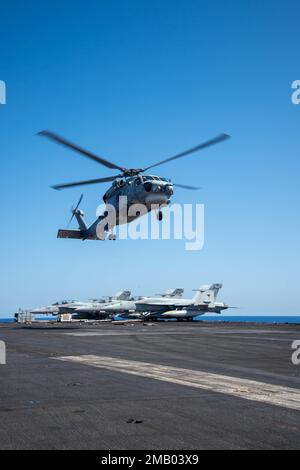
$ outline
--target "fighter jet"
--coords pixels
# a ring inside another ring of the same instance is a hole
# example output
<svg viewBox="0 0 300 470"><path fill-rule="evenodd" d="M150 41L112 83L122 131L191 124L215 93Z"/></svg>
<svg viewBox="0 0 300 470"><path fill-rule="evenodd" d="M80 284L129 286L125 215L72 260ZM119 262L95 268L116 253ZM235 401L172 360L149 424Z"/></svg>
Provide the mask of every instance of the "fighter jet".
<svg viewBox="0 0 300 470"><path fill-rule="evenodd" d="M96 301L83 304L85 305L75 306L70 308L70 313L73 313L73 318L78 319L87 319L91 318L95 319L104 318L108 316L112 311L112 313L116 310L113 310L114 305L126 305L126 311L129 311L133 301L130 301L131 291L119 291L115 296L111 297L104 301Z"/></svg>
<svg viewBox="0 0 300 470"><path fill-rule="evenodd" d="M204 285L200 287L195 295L192 299L174 298L161 298L143 299L136 302L136 312L140 312L144 318L146 318L154 320L158 318L173 318L179 321L183 319L189 320L196 316L202 315L206 313L215 313L219 314L226 309L230 307L226 304L221 302L215 302L219 291L222 287L222 284L212 284L210 285Z"/></svg>
<svg viewBox="0 0 300 470"><path fill-rule="evenodd" d="M201 291L203 295L200 295L198 299L194 300L191 304L184 308L180 307L173 310L168 311L161 314L161 318L171 318L180 321L184 320L191 321L194 317L206 314L207 313L212 313L221 314L224 309L233 308L223 302L216 302L217 295L219 290L222 286L221 284L214 284L211 286L203 286Z"/></svg>
<svg viewBox="0 0 300 470"><path fill-rule="evenodd" d="M85 302L78 301L72 300L65 300L56 302L48 306L36 308L31 310L30 313L37 314L57 315L65 313L72 313L78 309L88 307L92 305L96 302L98 305L111 302L128 299L129 299L132 292L123 290L123 291L118 292L115 296L111 297L98 299L95 301Z"/></svg>
<svg viewBox="0 0 300 470"><path fill-rule="evenodd" d="M86 316L90 317L105 316L112 316L117 314L126 315L132 315L137 311L136 304L141 301L145 301L151 300L151 298L145 297L139 298L138 300L129 298L125 299L124 297L120 298L120 296L113 301L105 303L94 303L90 305L85 306L81 306L73 310L74 318L83 318ZM173 299L180 299L185 289L179 288L174 289L169 289L163 293L159 294L161 299L169 299L169 303Z"/></svg>
<svg viewBox="0 0 300 470"><path fill-rule="evenodd" d="M35 314L39 314L43 315L44 314L55 315L66 312L69 307L73 305L73 308L78 307L84 303L73 300L63 300L54 303L48 306L35 308L31 310L30 309L30 313Z"/></svg>

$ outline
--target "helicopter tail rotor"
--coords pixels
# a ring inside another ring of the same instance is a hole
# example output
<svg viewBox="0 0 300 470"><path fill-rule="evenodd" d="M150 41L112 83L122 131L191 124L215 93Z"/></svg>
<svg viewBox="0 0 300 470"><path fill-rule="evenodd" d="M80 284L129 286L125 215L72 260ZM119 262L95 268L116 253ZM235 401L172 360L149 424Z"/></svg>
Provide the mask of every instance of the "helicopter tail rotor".
<svg viewBox="0 0 300 470"><path fill-rule="evenodd" d="M75 208L73 207L72 206L71 210L72 215L69 221L68 226L69 227L79 207L81 203L83 198L83 194L82 193L77 204Z"/></svg>

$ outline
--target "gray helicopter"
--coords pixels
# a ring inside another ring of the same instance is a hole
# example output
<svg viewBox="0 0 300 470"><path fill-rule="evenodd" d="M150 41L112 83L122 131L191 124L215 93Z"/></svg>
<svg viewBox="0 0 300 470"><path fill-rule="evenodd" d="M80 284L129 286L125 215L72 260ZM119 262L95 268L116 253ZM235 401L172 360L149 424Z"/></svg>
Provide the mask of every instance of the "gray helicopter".
<svg viewBox="0 0 300 470"><path fill-rule="evenodd" d="M204 149L228 139L230 136L226 134L220 134L214 138L192 148L144 168L130 169L122 167L88 151L52 132L46 130L39 133L39 135L46 137L81 154L110 169L116 169L120 171L118 175L56 185L52 187L57 190L73 187L108 182L112 182L111 187L104 193L103 200L107 209L96 220L92 225L88 226L83 218L84 214L79 208L83 196L81 196L77 205L72 210L71 222L75 215L79 226L78 230L63 229L58 231L58 238L69 238L85 240L102 240L106 238L112 239L116 238L112 231L114 226L128 223L155 209L159 222L164 217L161 208L169 204L175 187L191 190L196 190L201 188L192 186L173 183L170 179L144 173L153 168L166 163ZM114 208L115 216L113 222L107 222L110 212L110 208ZM130 212L130 208L138 205L144 209Z"/></svg>

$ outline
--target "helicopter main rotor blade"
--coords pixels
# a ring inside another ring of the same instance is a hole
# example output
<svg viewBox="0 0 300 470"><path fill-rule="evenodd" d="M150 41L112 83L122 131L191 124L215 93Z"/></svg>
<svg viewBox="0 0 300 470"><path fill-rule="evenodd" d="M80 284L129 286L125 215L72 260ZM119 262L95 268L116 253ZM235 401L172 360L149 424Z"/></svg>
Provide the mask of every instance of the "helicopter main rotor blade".
<svg viewBox="0 0 300 470"><path fill-rule="evenodd" d="M187 185L177 184L173 184L173 186L185 189L192 190L199 190L203 188L200 187L196 187Z"/></svg>
<svg viewBox="0 0 300 470"><path fill-rule="evenodd" d="M183 152L152 165L142 170L146 171L150 169L163 164L174 160L190 154L198 151L210 146L214 145L230 138L230 136L226 134L220 134L220 135L216 137L197 146Z"/></svg>
<svg viewBox="0 0 300 470"><path fill-rule="evenodd" d="M52 186L52 188L58 190L67 188L72 187L84 185L94 184L99 183L109 182L115 180L115 177L116 179L118 175L116 176L108 177L104 178L100 178L91 180L86 180L84 181L74 182L62 184Z"/></svg>
<svg viewBox="0 0 300 470"><path fill-rule="evenodd" d="M46 130L45 130L40 132L37 134L48 138L77 152L111 169L117 169L121 171L125 169L107 160L88 151L71 142L56 134L50 131Z"/></svg>

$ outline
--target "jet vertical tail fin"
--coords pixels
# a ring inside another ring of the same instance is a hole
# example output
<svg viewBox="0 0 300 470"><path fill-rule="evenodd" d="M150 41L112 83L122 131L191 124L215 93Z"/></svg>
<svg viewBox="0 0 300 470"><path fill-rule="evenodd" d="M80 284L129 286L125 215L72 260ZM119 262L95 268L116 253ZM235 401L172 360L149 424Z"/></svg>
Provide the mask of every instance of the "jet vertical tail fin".
<svg viewBox="0 0 300 470"><path fill-rule="evenodd" d="M219 291L222 287L222 284L218 284L216 283L217 284L205 285L201 286L197 291L193 299L193 303L196 305L213 305L215 302Z"/></svg>
<svg viewBox="0 0 300 470"><path fill-rule="evenodd" d="M124 290L119 292L115 295L115 299L118 300L129 300L131 295L131 291Z"/></svg>
<svg viewBox="0 0 300 470"><path fill-rule="evenodd" d="M182 297L184 290L183 288L177 288L173 289L169 289L164 292L164 293L158 295L161 295L161 297L172 297L177 298Z"/></svg>

